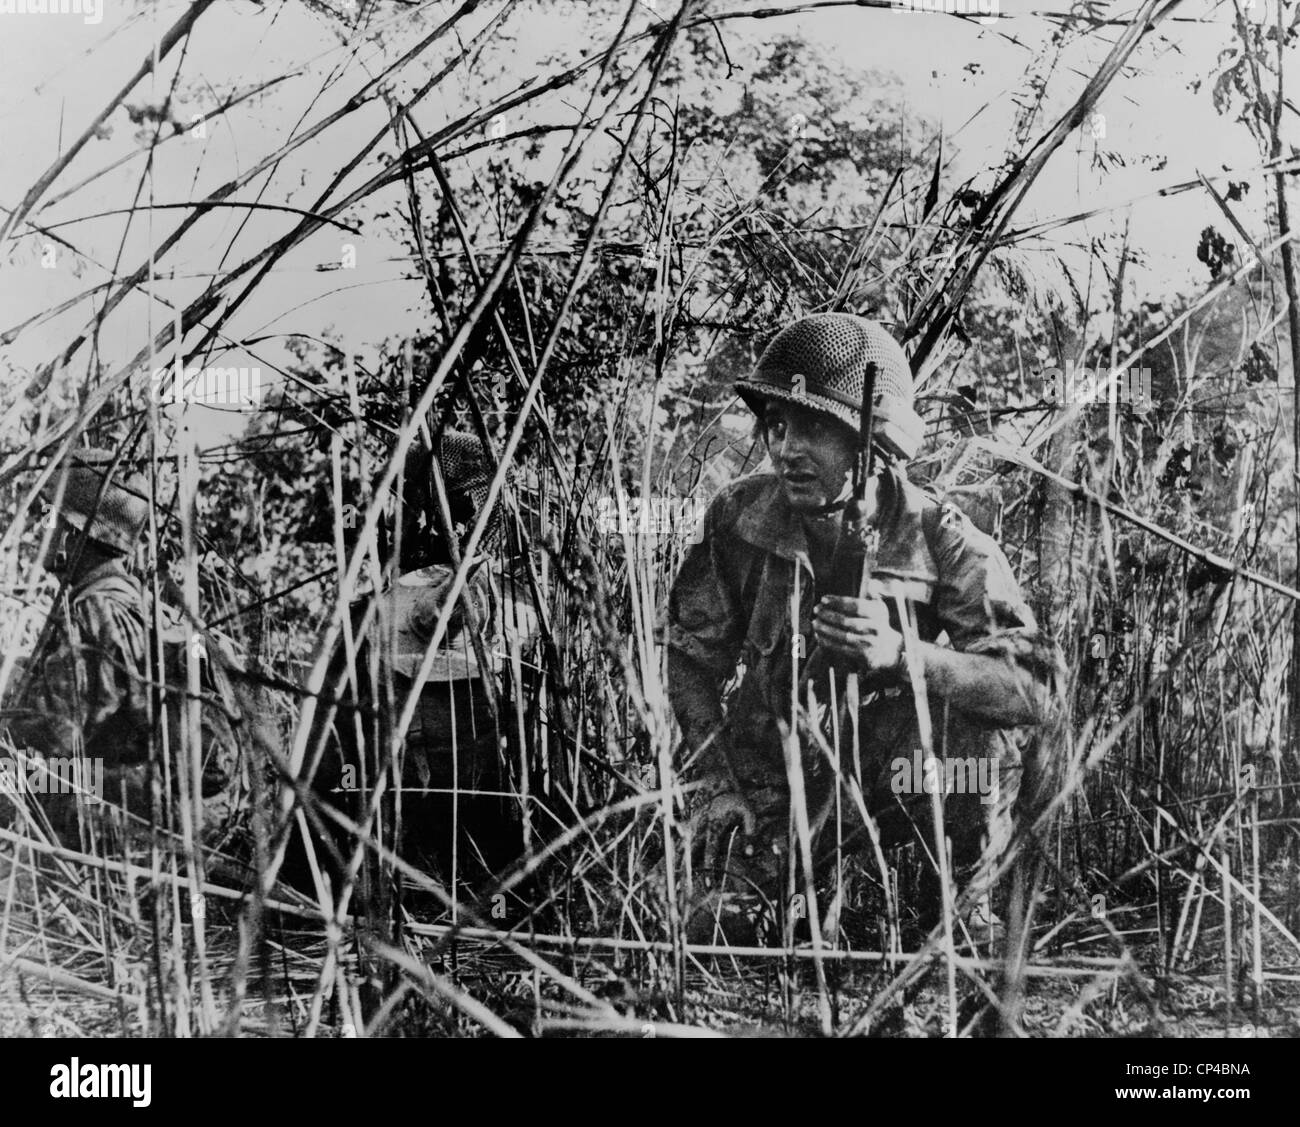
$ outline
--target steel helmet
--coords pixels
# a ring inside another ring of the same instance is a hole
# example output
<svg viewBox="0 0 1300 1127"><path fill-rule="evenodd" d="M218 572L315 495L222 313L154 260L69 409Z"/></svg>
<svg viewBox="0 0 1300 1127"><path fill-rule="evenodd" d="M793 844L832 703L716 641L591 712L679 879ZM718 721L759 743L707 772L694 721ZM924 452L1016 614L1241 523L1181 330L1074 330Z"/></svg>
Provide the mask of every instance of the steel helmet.
<svg viewBox="0 0 1300 1127"><path fill-rule="evenodd" d="M112 451L87 448L71 452L60 509L60 517L92 539L128 555L134 550L148 517L148 484L141 473L129 471L125 464L119 464L111 479L105 484L116 456ZM63 475L62 471L55 473L42 492L52 502L57 496L59 482Z"/></svg>
<svg viewBox="0 0 1300 1127"><path fill-rule="evenodd" d="M408 521L426 519L431 522L427 528L410 527L404 531L403 566L409 568L435 563L450 563L450 554L438 530L431 461L435 456L444 481L452 522L458 534L458 545L462 550L467 545L469 535L487 500L495 468L477 435L448 429L438 439L436 451L416 450L409 455L406 470L406 498ZM498 495L477 549L479 553L492 554L500 548L503 531L503 506Z"/></svg>
<svg viewBox="0 0 1300 1127"><path fill-rule="evenodd" d="M782 329L765 348L752 374L736 383L736 391L754 412L761 416L764 402L773 399L793 403L835 418L857 431L867 363L876 363L874 440L889 454L906 462L916 456L924 438L924 425L912 406L913 383L910 367L900 346L880 324L850 313L823 313L807 316Z"/></svg>

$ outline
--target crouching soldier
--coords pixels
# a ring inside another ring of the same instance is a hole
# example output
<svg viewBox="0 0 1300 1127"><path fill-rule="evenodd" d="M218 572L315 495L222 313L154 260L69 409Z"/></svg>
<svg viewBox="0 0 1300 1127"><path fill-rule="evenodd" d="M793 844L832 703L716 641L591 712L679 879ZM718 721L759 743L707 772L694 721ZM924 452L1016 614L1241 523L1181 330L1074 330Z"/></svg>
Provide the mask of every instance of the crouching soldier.
<svg viewBox="0 0 1300 1127"><path fill-rule="evenodd" d="M856 747L851 723L835 724L827 707L820 721L802 725L800 762L816 865L826 865L838 843L870 852L870 838L847 784L842 791L840 832L826 832L837 791L829 744L840 743L841 780L854 776L885 847L916 840L935 858L930 790L944 790L944 822L958 876L968 874L986 839L1005 845L1023 770L1015 729L1042 724L1053 710L1059 651L1040 634L1001 548L954 507L941 504L907 481L905 464L918 453L924 429L913 409L911 372L900 346L876 323L848 314L820 314L801 319L777 334L737 390L755 415L772 467L724 487L707 510L701 540L689 549L671 590L666 623L669 693L688 751L682 767L693 788L692 837L712 891L697 900L690 931L700 941L749 893L771 906L805 886L790 866L794 834L783 730L789 732L794 694L807 704L806 681L816 648L839 674L857 674L861 693ZM875 365L872 472L861 488L867 524L877 537L868 599L845 573L843 510L850 497L868 365ZM917 694L928 700L937 771L923 769ZM927 924L938 917L937 881L916 909ZM960 763L966 786L927 785L926 774L950 776ZM818 701L829 704L829 675L813 685ZM917 642L905 647L902 611ZM727 701L722 689L744 671ZM1037 753L1023 764L1040 775ZM733 917L742 924L754 901Z"/></svg>
<svg viewBox="0 0 1300 1127"><path fill-rule="evenodd" d="M162 607L164 668L159 677L148 596L130 566L148 515L147 482L121 465L113 471L114 455L107 450L75 450L65 472L55 472L47 489L47 500L58 500L59 482L64 482L43 566L62 581L61 594L42 633L42 643L18 678L3 713L10 741L30 751L87 765L78 777L95 780L96 794L81 797L118 805L140 820L151 815L150 744L160 749L154 767L162 772L161 749L166 746L173 796L180 791L185 649L194 643L192 632L181 629L176 612ZM235 727L241 720L226 668L234 656L205 651L203 655L203 704L201 712L201 788L204 810L204 839L212 845L221 840L236 803L239 750ZM76 838L78 801L72 796L50 794L44 804L56 832ZM158 690L163 683L171 687L165 700ZM180 827L178 814L169 823Z"/></svg>
<svg viewBox="0 0 1300 1127"><path fill-rule="evenodd" d="M478 884L507 865L521 851L522 831L519 805L517 720L501 701L504 666L513 654L522 653L535 631L536 615L528 598L511 581L509 570L495 565L503 540L500 502L492 509L462 593L449 609L446 628L437 647L430 649L438 619L447 605L456 568L486 501L494 469L477 437L448 430L436 439L436 450L415 452L407 462L396 579L387 589L354 603L350 616L357 643L354 679L344 642L337 644L326 678L343 704L319 712L310 746L321 748L320 767L313 773L314 787L363 821L379 773L391 772L392 734L413 692L416 703L401 753L400 846L407 859L431 869L444 880ZM372 644L383 642L387 661L372 665ZM447 504L452 527L445 528L438 499L440 491ZM387 671L387 684L370 672Z"/></svg>

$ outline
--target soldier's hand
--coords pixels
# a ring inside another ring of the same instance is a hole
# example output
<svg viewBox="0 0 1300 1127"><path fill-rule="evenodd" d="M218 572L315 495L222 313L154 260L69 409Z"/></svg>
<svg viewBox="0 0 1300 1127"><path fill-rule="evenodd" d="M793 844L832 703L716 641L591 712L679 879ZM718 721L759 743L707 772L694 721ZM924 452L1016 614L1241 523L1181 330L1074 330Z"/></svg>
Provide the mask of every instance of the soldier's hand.
<svg viewBox="0 0 1300 1127"><path fill-rule="evenodd" d="M749 840L756 832L757 820L753 810L743 796L731 791L720 791L705 801L692 817L690 825L692 836L696 841L702 837L704 845L704 864L706 869L713 870L725 862L727 841L734 829L740 830L739 848L748 855L753 850Z"/></svg>
<svg viewBox="0 0 1300 1127"><path fill-rule="evenodd" d="M902 635L890 625L887 607L882 600L827 596L819 601L814 611L814 629L818 642L835 653L856 659L869 670L894 668L899 664L903 643Z"/></svg>

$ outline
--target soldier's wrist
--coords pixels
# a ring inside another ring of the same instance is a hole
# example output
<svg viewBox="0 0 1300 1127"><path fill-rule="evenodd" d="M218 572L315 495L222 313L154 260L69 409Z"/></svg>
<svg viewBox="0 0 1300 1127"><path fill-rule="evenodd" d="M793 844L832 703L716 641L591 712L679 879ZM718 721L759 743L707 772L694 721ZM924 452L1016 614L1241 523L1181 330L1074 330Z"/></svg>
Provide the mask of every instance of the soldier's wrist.
<svg viewBox="0 0 1300 1127"><path fill-rule="evenodd" d="M907 644L900 640L897 659L892 669L892 673L897 682L903 685L911 684L913 668L924 674L924 663L921 651L923 643L917 642L910 650Z"/></svg>

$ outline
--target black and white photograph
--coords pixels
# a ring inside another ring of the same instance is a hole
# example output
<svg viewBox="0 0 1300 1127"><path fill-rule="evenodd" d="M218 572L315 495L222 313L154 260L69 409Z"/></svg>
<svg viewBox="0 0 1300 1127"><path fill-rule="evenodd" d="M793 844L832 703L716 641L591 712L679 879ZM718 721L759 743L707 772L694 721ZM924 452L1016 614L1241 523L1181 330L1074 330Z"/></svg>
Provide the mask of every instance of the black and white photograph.
<svg viewBox="0 0 1300 1127"><path fill-rule="evenodd" d="M873 1083L934 1057L911 1041L1018 1041L986 1060L1061 1101L1048 1061L1080 1061L1067 1083L1095 1106L1243 1102L1283 1076L1250 1054L1300 1033L1300 233L1300 1L1244 0L0 0L0 1038L27 1044L32 1099L81 1113L164 1106L205 1043L257 1042L262 1069L293 1048L295 1069L339 1070L370 1041L872 1039ZM941 1074L901 1099L949 1104Z"/></svg>

